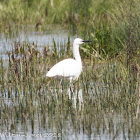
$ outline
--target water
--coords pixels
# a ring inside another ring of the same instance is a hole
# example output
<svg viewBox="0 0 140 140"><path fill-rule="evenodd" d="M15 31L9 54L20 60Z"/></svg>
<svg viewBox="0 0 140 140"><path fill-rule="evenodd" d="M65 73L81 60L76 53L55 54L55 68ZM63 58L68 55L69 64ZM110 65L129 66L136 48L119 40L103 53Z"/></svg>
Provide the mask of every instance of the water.
<svg viewBox="0 0 140 140"><path fill-rule="evenodd" d="M14 117L15 113L11 111L15 108L20 108L20 102L18 98L13 97L13 100L8 99L8 97L3 98L3 102L1 101L2 104L8 105L9 111L12 113L8 114L12 117L8 118L11 120L7 126L3 124L0 130L0 136L2 140L10 139L18 140L22 140L26 139L28 140L33 139L31 140L37 139L41 140L50 139L48 140L55 139L102 139L106 140L115 138L120 140L127 139L138 139L137 130L136 131L136 136L131 129L135 123L133 122L134 118L129 116L128 115L129 120L124 118L123 114L115 112L113 109L109 113L105 113L104 110L98 112L97 110L92 107L92 103L94 103L96 99L94 95L95 90L93 94L85 95L84 88L78 89L77 87L74 91L74 94L70 94L70 88L62 90L60 87L56 89L55 87L50 90L45 88L41 98L36 99L36 94L33 95L35 96L31 102L33 102L33 110L37 108L42 106L40 104L48 103L44 106L48 109L42 112L40 109L34 112L34 119L32 122L31 116L26 116L25 114L25 119L21 117L18 118L18 120ZM101 86L97 91L101 96ZM64 101L62 101L62 96L63 94ZM89 87L90 91L92 87ZM73 105L67 105L71 103ZM51 107L47 107L51 104ZM85 111L89 109L89 112ZM1 123L5 123L2 121L1 119ZM28 111L31 113L33 111ZM128 132L131 130L133 132ZM24 106L24 99L23 104ZM55 86L58 87L58 85ZM11 126L14 125L14 127Z"/></svg>
<svg viewBox="0 0 140 140"><path fill-rule="evenodd" d="M14 47L14 43L17 42L21 43L25 42L31 44L35 43L38 47L38 49L42 50L43 47L46 46L50 48L51 50L51 48L54 44L53 43L53 39L57 44L61 43L62 44L66 44L68 40L69 32L70 31L59 28L61 29L54 29L43 31L34 31L33 27L29 28L29 27L25 30L21 30L17 32L19 33L13 33L12 38L9 34L7 38L7 35L3 33L0 34L0 57L4 59L6 59L8 58L7 55L4 54L8 52L8 51L12 51L12 50ZM70 37L70 41L73 42L74 38L75 40L76 35L74 35Z"/></svg>
<svg viewBox="0 0 140 140"><path fill-rule="evenodd" d="M10 66L4 67L4 70L0 67L0 140L26 140L65 139L102 139L106 140L117 139L121 140L126 139L140 139L140 120L135 118L137 85L122 75L124 68L120 65L115 63L107 64L107 63L94 66L90 62L91 60L84 64L83 71L79 79L73 86L73 92L70 92L69 83L64 80L62 86L59 81L46 79L43 74L47 71L45 67L40 71L38 66L46 66L52 62L52 59L57 59L57 57L48 57L42 58L42 55L40 61L32 58L32 60L26 59L27 60L16 61ZM57 29L57 30L38 32L33 30L21 31L17 34L15 36L6 38L4 34L1 34L0 48L1 52L1 58L4 60L8 59L6 52L12 50L15 41L22 43L25 41L31 44L36 43L39 51L41 52L44 46L53 46L53 38L56 42L56 47L60 42L64 46L67 42L69 32L67 30ZM76 35L70 37L72 42ZM15 70L17 64L19 69ZM22 72L20 71L22 65Z"/></svg>

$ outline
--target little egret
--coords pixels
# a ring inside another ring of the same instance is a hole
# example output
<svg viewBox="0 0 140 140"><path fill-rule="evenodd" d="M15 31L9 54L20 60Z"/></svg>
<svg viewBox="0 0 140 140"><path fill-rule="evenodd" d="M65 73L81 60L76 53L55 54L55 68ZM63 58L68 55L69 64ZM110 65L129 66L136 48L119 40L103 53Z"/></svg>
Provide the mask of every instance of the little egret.
<svg viewBox="0 0 140 140"><path fill-rule="evenodd" d="M82 40L81 38L77 38L74 40L73 47L73 57L74 57L73 59L71 58L63 60L54 65L48 72L46 75L47 77L51 77L60 79L64 78L68 78L70 81L71 83L74 80L78 80L78 78L80 75L82 71L82 64L80 55L79 50L79 45L84 43L85 42L92 42L88 40Z"/></svg>

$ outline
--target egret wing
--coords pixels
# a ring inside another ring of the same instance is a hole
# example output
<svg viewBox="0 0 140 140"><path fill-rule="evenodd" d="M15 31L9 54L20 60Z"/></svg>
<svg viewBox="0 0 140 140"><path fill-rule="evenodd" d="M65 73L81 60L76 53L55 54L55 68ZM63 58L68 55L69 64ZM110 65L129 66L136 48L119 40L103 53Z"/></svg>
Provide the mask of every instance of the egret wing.
<svg viewBox="0 0 140 140"><path fill-rule="evenodd" d="M46 76L51 77L61 76L66 77L71 77L75 76L75 75L77 71L77 61L73 59L68 59L61 61L52 67L49 71Z"/></svg>

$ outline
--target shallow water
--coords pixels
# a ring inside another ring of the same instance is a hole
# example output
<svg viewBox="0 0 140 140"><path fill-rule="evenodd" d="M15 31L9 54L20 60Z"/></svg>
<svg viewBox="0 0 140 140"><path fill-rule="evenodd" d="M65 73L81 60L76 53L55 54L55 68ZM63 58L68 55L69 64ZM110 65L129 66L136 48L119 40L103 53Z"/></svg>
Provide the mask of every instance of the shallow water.
<svg viewBox="0 0 140 140"><path fill-rule="evenodd" d="M122 75L120 70L122 66L115 63L107 64L107 63L94 66L89 62L84 63L83 72L79 78L78 82L74 83L72 93L69 87L69 83L63 80L62 86L58 80L49 80L45 78L46 69L44 68L40 73L39 66L45 65L52 62L52 59L56 59L56 57L49 58L45 57L46 61L39 62L32 58L32 60L26 59L29 71L26 78L24 71L26 71L26 65L22 59L20 62L16 61L11 66L7 65L6 69L1 68L0 87L0 139L5 140L31 140L37 139L41 140L50 139L100 139L108 140L117 139L121 140L126 139L140 139L140 120L135 118L135 98L137 87L129 85L128 79L121 81ZM15 36L7 38L2 33L0 42L1 58L4 60L8 58L6 52L12 50L15 41L22 43L25 41L30 44L37 43L38 50L41 52L44 46L53 46L53 38L56 42L57 47L60 42L63 46L67 43L69 31L58 29L58 30L41 32L31 31L21 31ZM76 35L70 37L72 42ZM13 69L18 64L17 71ZM20 69L22 65L22 74Z"/></svg>
<svg viewBox="0 0 140 140"><path fill-rule="evenodd" d="M6 59L8 58L7 55L5 55L6 52L11 51L14 47L14 43L17 42L21 43L25 42L31 44L35 43L40 51L41 50L42 50L44 46L49 47L50 50L53 45L53 40L54 40L56 44L66 44L68 40L69 32L70 31L60 28L54 30L52 27L50 30L42 31L35 31L33 27L31 25L31 28L28 27L26 30L21 30L16 33L13 33L13 36L4 34L6 33L1 33L0 36L0 57L4 59ZM73 41L76 36L77 35L74 35L70 37L70 41L73 42Z"/></svg>
<svg viewBox="0 0 140 140"><path fill-rule="evenodd" d="M103 92L108 92L107 89L100 85L101 83L92 84L88 87L89 89L89 94L85 93L83 88L78 89L78 88L73 89L73 93L71 93L69 88L62 89L58 82L56 83L59 85L52 86L47 90L45 84L44 90L41 94L40 98L35 96L40 96L35 93L33 99L31 99L33 109L40 108L37 112L34 112L34 120L31 119L31 116L25 116L25 119L21 117L15 120L14 113L15 112L11 112L8 125L5 125L4 118L0 122L2 127L0 129L0 138L3 140L9 139L20 140L28 139L26 140L35 139L43 140L47 139L51 140L52 139L99 139L110 140L114 138L119 140L128 139L139 139L140 137L137 132L137 130L132 130L135 125L134 118L128 115L128 119L124 118L123 112L118 112L118 113L114 111L115 108L107 113L104 112L104 108L102 111L94 111L95 106L93 105L96 98L95 94L98 93L97 97L101 98L100 97ZM13 93L13 97L9 98L6 93L2 99L1 97L1 107L4 108L6 107L9 111L11 111L15 108L19 109L22 104L24 105L24 101L25 95L23 93L22 98L23 102L19 101L19 98ZM46 103L45 108L46 106L46 111L42 113L41 108L41 103ZM119 88L115 88L113 94L117 94L120 90ZM90 108L90 112L85 111ZM50 106L49 108L49 104L53 104ZM128 132L131 130L133 132ZM138 127L138 125L135 126Z"/></svg>

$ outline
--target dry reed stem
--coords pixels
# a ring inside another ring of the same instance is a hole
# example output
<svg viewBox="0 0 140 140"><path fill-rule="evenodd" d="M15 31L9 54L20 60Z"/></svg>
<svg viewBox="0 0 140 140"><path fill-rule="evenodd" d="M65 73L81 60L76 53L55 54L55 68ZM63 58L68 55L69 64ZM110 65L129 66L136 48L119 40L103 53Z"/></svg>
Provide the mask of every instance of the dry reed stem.
<svg viewBox="0 0 140 140"><path fill-rule="evenodd" d="M140 79L139 81L140 73L140 67L138 67L138 81L139 79L138 84L138 101L136 113L136 118L137 120L139 115L140 109Z"/></svg>

